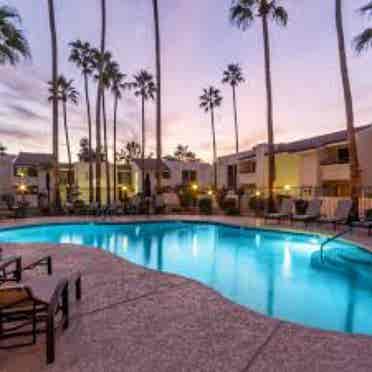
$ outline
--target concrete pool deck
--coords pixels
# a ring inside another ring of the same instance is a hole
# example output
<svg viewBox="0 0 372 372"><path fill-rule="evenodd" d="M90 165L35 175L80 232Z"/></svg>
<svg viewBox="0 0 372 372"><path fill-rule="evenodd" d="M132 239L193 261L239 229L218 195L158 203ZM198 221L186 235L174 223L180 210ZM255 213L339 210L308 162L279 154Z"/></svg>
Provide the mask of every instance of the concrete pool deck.
<svg viewBox="0 0 372 372"><path fill-rule="evenodd" d="M83 299L78 305L72 298L70 327L64 332L57 333L56 360L52 366L46 366L44 336L40 336L35 346L9 351L0 350L0 372L42 371L69 372L193 371L349 371L372 371L372 337L329 332L308 328L263 316L233 303L200 284L188 279L152 271L135 265L101 250L70 245L61 245L59 250L54 245L12 244L4 246L5 254L13 253L21 254L27 260L45 254L53 256L54 270L66 272L80 270L83 277ZM245 226L260 225L261 221L245 217L233 218L220 216L203 218L198 216L187 217L179 215L180 219L217 221ZM46 218L22 220L16 224L82 221L86 218ZM137 220L177 219L177 215L158 217L115 218L107 220L127 222ZM372 238L368 238L364 231L350 236L353 240L368 247L372 247ZM14 222L10 221L0 226L15 226Z"/></svg>

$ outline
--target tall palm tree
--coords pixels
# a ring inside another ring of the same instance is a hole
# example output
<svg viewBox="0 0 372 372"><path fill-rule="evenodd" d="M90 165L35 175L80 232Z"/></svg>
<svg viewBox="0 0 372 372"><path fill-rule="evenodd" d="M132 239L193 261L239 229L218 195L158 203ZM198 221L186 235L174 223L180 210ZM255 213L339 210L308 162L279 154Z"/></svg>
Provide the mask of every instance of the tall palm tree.
<svg viewBox="0 0 372 372"><path fill-rule="evenodd" d="M351 87L348 70L347 58L346 54L344 32L343 27L342 0L336 0L335 5L335 14L337 35L340 66L341 75L342 79L344 96L347 125L348 142L350 158L351 186L351 197L353 201L354 217L358 216L360 185L361 182L358 156L354 124L354 114Z"/></svg>
<svg viewBox="0 0 372 372"><path fill-rule="evenodd" d="M58 107L58 99L57 95L58 85L58 55L57 34L55 18L54 1L52 0L48 0L49 20L49 24L51 36L52 65L52 79L53 87L52 110L53 120L52 118L53 155L55 164L54 165L54 179L55 191L53 196L55 207L56 209L60 208L61 201L60 201L59 178L59 155L58 151L59 147L59 125L58 114L59 116Z"/></svg>
<svg viewBox="0 0 372 372"><path fill-rule="evenodd" d="M31 58L30 47L22 29L18 28L21 23L21 18L17 10L6 6L0 6L0 64L3 65L8 64L15 65L20 62L21 58Z"/></svg>
<svg viewBox="0 0 372 372"><path fill-rule="evenodd" d="M227 69L223 72L223 76L222 83L224 84L228 84L232 87L233 99L234 118L235 136L235 147L236 153L239 153L239 137L238 118L237 107L236 90L237 86L244 82L245 80L243 76L242 69L239 64L231 64L227 66Z"/></svg>
<svg viewBox="0 0 372 372"><path fill-rule="evenodd" d="M277 24L286 26L288 21L288 15L285 9L281 6L277 6L278 0L234 0L230 10L230 19L236 26L244 30L251 26L256 18L261 18L264 43L265 69L267 104L267 116L268 146L269 168L268 170L269 209L273 209L273 191L275 179L275 162L274 141L273 108L271 72L271 55L270 48L269 25L268 23L270 19L274 20Z"/></svg>
<svg viewBox="0 0 372 372"><path fill-rule="evenodd" d="M354 39L355 46L356 52L360 53L366 50L371 46L372 46L372 28L366 28L365 30ZM363 15L368 15L368 16L372 15L372 1L369 2L369 3L359 9L360 13Z"/></svg>
<svg viewBox="0 0 372 372"><path fill-rule="evenodd" d="M90 43L86 42L82 42L81 40L77 40L70 43L71 51L70 55L69 60L73 63L80 69L84 79L85 98L87 110L88 126L89 169L89 202L92 203L94 199L93 172L92 130L92 119L90 102L89 93L89 78L93 72L93 51Z"/></svg>
<svg viewBox="0 0 372 372"><path fill-rule="evenodd" d="M118 158L117 149L117 118L118 104L120 99L121 101L123 94L124 90L131 88L131 84L125 81L127 76L121 72L119 67L114 73L112 79L111 90L114 97L114 119L113 142L113 151L114 173L114 201L117 202L117 156Z"/></svg>
<svg viewBox="0 0 372 372"><path fill-rule="evenodd" d="M119 67L117 63L112 60L112 54L109 52L105 52L102 56L98 51L95 54L96 65L99 66L103 63L102 86L102 93L101 91L102 99L101 98L102 106L103 127L104 143L105 162L106 182L106 201L108 205L111 203L111 182L110 167L108 153L108 129L106 103L106 91L110 89L112 82L113 77L116 73ZM99 71L96 77L98 81L100 76Z"/></svg>
<svg viewBox="0 0 372 372"><path fill-rule="evenodd" d="M65 136L66 145L68 161L69 166L68 179L69 191L71 191L73 172L72 163L72 159L70 141L69 131L67 115L67 104L70 103L77 105L79 100L79 92L74 88L73 84L74 80L68 80L62 75L58 77L57 86L57 95L58 99L62 102L63 115ZM50 87L49 92L50 90L51 95L49 99L52 100L54 96L53 87L53 82L49 82Z"/></svg>
<svg viewBox="0 0 372 372"><path fill-rule="evenodd" d="M101 138L101 115L103 83L103 79L104 65L103 60L101 60L98 67L98 78L97 91L96 114L96 148L97 154L101 154L102 149ZM106 44L106 0L101 0L101 38L100 53L102 56L105 54ZM101 206L101 156L96 156L96 202Z"/></svg>
<svg viewBox="0 0 372 372"><path fill-rule="evenodd" d="M157 157L156 175L157 189L160 190L161 188L162 174L161 170L162 154L162 95L161 58L161 49L160 30L159 9L158 4L158 0L153 0L153 9L154 25L155 43L156 65L156 102L157 106L156 113L156 159Z"/></svg>
<svg viewBox="0 0 372 372"><path fill-rule="evenodd" d="M219 90L212 86L207 89L203 89L203 93L200 97L200 106L206 113L210 112L211 116L211 122L213 145L213 152L214 174L214 188L217 189L217 156L216 141L215 122L215 118L214 113L216 108L220 107L223 99Z"/></svg>
<svg viewBox="0 0 372 372"><path fill-rule="evenodd" d="M142 190L144 189L145 181L145 155L146 137L145 132L146 128L145 117L145 105L146 101L155 99L156 91L157 91L156 86L153 75L145 70L141 70L139 73L133 76L134 80L133 85L134 90L134 94L136 97L140 97L141 101L142 125L141 124L142 140L141 150L142 172Z"/></svg>

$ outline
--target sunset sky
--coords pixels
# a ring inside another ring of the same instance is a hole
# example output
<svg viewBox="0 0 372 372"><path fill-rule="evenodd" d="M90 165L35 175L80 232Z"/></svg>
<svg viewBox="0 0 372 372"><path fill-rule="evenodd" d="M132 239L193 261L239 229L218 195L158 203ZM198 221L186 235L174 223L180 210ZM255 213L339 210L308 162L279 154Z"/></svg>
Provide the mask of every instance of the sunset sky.
<svg viewBox="0 0 372 372"><path fill-rule="evenodd" d="M220 85L223 70L227 64L238 61L243 67L247 83L239 89L239 116L242 151L266 139L266 114L264 76L263 45L260 23L245 32L232 27L228 18L229 0L160 0L164 96L164 155L173 151L177 144L186 144L201 157L207 160L211 160L211 133L209 116L199 109L199 98L202 88L212 84L221 87L224 97L223 107L218 111L216 128L219 156L233 151L234 146L231 90ZM274 24L270 25L272 49L275 136L278 143L345 128L345 122L334 20L334 0L282 0L289 13L289 25L284 29ZM23 25L32 50L33 60L16 67L2 67L0 73L0 141L6 145L10 153L21 151L51 152L51 109L48 103L46 83L51 76L50 39L47 12L47 0L10 0L2 3L16 7L23 18ZM108 46L124 72L131 76L143 67L154 73L154 54L152 4L151 0L107 0L108 12ZM97 44L100 30L99 0L55 0L60 54L60 72L75 80L76 87L82 90L82 79L76 68L68 62L68 43L78 38ZM356 123L360 125L372 122L372 51L358 58L351 48L352 38L372 21L361 17L356 10L368 0L344 0L344 20L355 105ZM119 134L119 145L139 138L140 114L139 101L129 92L120 105ZM79 106L70 110L70 124L74 155L78 152L79 139L87 134L85 107L83 100ZM154 104L149 103L148 124L149 151L153 151L155 127ZM61 122L61 158L66 158ZM92 84L92 105L95 91Z"/></svg>

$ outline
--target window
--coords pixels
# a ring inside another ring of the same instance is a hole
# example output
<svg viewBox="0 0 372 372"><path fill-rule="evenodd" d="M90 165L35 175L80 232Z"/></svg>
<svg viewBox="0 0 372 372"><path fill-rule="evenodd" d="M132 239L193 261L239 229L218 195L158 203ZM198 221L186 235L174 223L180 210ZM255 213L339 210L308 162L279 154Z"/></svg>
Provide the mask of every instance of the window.
<svg viewBox="0 0 372 372"><path fill-rule="evenodd" d="M342 148L338 149L338 162L341 164L345 164L349 163L349 152L348 148Z"/></svg>
<svg viewBox="0 0 372 372"><path fill-rule="evenodd" d="M255 160L251 160L249 161L245 161L240 163L240 173L245 174L251 174L256 173L256 162Z"/></svg>
<svg viewBox="0 0 372 372"><path fill-rule="evenodd" d="M197 182L197 172L194 170L183 170L182 173L182 184L186 185L187 184L191 182Z"/></svg>
<svg viewBox="0 0 372 372"><path fill-rule="evenodd" d="M37 168L33 167L16 167L15 170L15 176L18 177L38 177L38 172Z"/></svg>
<svg viewBox="0 0 372 372"><path fill-rule="evenodd" d="M235 164L233 165L229 165L227 168L227 184L228 188L232 189L236 189L237 183L237 165Z"/></svg>
<svg viewBox="0 0 372 372"><path fill-rule="evenodd" d="M131 184L131 178L130 173L126 172L118 172L118 184L124 185L128 185Z"/></svg>

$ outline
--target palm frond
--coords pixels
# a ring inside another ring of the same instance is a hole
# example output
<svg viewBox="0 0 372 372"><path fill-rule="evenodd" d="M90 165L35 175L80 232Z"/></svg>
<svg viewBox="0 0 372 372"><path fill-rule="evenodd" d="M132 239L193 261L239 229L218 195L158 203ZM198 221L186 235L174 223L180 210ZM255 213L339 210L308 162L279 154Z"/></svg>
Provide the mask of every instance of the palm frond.
<svg viewBox="0 0 372 372"><path fill-rule="evenodd" d="M372 28L368 28L359 35L355 37L353 42L355 50L359 54L368 49L372 46Z"/></svg>
<svg viewBox="0 0 372 372"><path fill-rule="evenodd" d="M244 30L245 30L253 23L254 19L254 14L255 0L234 0L230 9L230 19L231 23Z"/></svg>
<svg viewBox="0 0 372 372"><path fill-rule="evenodd" d="M272 16L274 20L277 24L282 26L286 26L288 22L288 14L284 7L280 6L276 7L274 7L272 14Z"/></svg>
<svg viewBox="0 0 372 372"><path fill-rule="evenodd" d="M368 3L364 6L360 8L359 7L359 11L363 14L372 15L372 1L368 1L370 2Z"/></svg>

